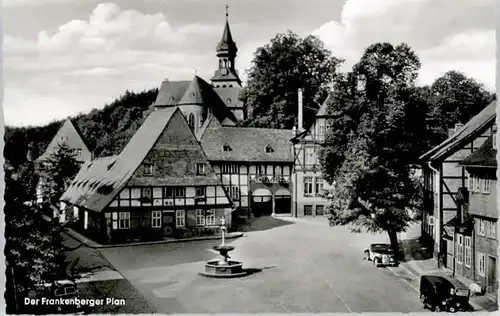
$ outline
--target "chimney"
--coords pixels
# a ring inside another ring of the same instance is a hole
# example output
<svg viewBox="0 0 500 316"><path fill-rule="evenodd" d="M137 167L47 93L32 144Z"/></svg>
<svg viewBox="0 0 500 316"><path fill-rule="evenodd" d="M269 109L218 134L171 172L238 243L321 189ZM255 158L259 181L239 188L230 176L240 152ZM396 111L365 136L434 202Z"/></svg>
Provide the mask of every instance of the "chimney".
<svg viewBox="0 0 500 316"><path fill-rule="evenodd" d="M301 88L299 88L298 91L298 130L299 132L302 131L303 127L303 92Z"/></svg>

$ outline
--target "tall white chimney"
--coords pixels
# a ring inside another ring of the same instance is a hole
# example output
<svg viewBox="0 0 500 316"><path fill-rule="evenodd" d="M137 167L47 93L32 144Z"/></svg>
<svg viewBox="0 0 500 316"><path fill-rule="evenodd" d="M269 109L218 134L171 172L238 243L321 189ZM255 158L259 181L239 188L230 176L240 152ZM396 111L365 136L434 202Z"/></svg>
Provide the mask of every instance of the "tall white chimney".
<svg viewBox="0 0 500 316"><path fill-rule="evenodd" d="M299 132L303 130L303 91L300 87L298 90L298 130Z"/></svg>

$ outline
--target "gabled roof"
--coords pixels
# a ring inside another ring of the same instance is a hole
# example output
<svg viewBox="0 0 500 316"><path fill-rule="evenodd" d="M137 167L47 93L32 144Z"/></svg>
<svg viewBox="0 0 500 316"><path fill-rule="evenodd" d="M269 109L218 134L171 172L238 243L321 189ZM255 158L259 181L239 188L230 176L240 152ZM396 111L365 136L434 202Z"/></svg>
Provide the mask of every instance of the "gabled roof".
<svg viewBox="0 0 500 316"><path fill-rule="evenodd" d="M212 86L200 77L194 76L191 81L164 81L161 86L155 103L155 107L162 108L189 105L197 105L209 108L219 121L222 121L227 118L235 123L237 120L233 113L229 109L224 102L214 90Z"/></svg>
<svg viewBox="0 0 500 316"><path fill-rule="evenodd" d="M176 106L183 96L185 92L190 85L191 81L172 81L166 80L161 83L156 100L154 104L156 106L164 107L171 106Z"/></svg>
<svg viewBox="0 0 500 316"><path fill-rule="evenodd" d="M200 142L209 160L214 161L265 162L294 162L290 140L292 136L292 130L238 127L229 127L223 126L216 120L211 117L208 125L201 136ZM227 152L223 150L224 145L229 145L232 150ZM269 153L265 151L267 146L271 146L273 151Z"/></svg>
<svg viewBox="0 0 500 316"><path fill-rule="evenodd" d="M420 157L420 160L424 162L430 162L445 159L456 151L462 146L482 133L494 124L496 116L496 100L487 106L478 114L469 121L461 128L450 137Z"/></svg>
<svg viewBox="0 0 500 316"><path fill-rule="evenodd" d="M60 144L65 143L69 147L75 149L80 149L86 152L90 155L90 151L88 146L82 134L77 125L78 124L73 123L71 119L67 119L61 126L47 147L45 151L41 156L37 158L37 162L48 158L52 153L56 152ZM81 156L80 159L84 159Z"/></svg>
<svg viewBox="0 0 500 316"><path fill-rule="evenodd" d="M213 88L214 90L225 104L226 104L227 107L232 108L242 108L244 107L244 103L239 98L242 87L238 85L239 86L227 87L215 87Z"/></svg>
<svg viewBox="0 0 500 316"><path fill-rule="evenodd" d="M492 142L493 144L492 137L489 137L482 145L479 149L475 151L460 163L461 166L476 167L497 167L497 158L496 160L497 150L493 149Z"/></svg>
<svg viewBox="0 0 500 316"><path fill-rule="evenodd" d="M116 157L108 157L97 159L93 162L84 165L73 182L63 195L61 200L98 212L105 208L128 183L148 154L155 145L162 133L171 126L177 130L182 126L191 133L187 122L180 109L176 107L157 110L150 114L120 154ZM190 176L185 173L181 174L176 170L165 171L166 176L152 178L155 184L164 185L217 185L221 182L208 164L206 176ZM172 155L163 159L178 160L183 158L178 155L183 155L187 159L185 150L172 149ZM181 120L182 124L171 125L174 120ZM195 145L199 146L193 134L193 141ZM168 166L175 162L168 161ZM199 151L204 155L201 146ZM178 142L184 142L180 138ZM207 160L205 155L202 159Z"/></svg>

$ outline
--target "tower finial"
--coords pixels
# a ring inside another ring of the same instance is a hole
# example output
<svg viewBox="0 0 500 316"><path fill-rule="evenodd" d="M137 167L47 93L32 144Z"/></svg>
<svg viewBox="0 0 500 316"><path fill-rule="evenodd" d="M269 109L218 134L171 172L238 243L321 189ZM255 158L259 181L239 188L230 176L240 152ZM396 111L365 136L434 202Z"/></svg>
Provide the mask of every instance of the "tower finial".
<svg viewBox="0 0 500 316"><path fill-rule="evenodd" d="M226 10L226 14L225 12L226 18L227 21L229 15L228 10L229 10L229 6L230 5L226 4L225 8Z"/></svg>

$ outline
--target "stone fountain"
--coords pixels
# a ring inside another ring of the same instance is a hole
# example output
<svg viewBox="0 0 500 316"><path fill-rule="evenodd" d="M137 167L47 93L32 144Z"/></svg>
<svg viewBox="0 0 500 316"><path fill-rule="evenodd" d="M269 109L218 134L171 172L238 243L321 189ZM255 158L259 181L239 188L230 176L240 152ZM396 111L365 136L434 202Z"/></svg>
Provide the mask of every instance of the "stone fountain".
<svg viewBox="0 0 500 316"><path fill-rule="evenodd" d="M221 244L213 247L213 249L219 252L220 258L219 260L214 260L208 261L205 265L205 272L200 272L200 274L207 277L222 278L240 277L248 274L243 270L243 266L242 262L230 260L229 252L235 249L235 246L225 245L225 234L227 230L225 220L224 216L221 220L221 226L222 240Z"/></svg>

